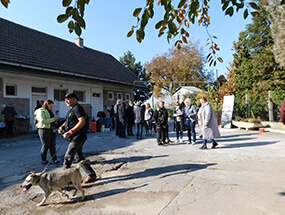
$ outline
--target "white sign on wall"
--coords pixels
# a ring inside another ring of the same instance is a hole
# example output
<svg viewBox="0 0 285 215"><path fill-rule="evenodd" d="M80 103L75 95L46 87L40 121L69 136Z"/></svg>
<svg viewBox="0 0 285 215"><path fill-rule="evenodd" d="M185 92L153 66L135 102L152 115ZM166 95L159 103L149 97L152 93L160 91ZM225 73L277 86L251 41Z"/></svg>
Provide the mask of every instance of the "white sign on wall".
<svg viewBox="0 0 285 215"><path fill-rule="evenodd" d="M234 100L235 96L233 95L229 95L231 96L224 96L223 103L222 116L221 121L221 125L225 127L226 128L231 128L231 123L233 112L234 104Z"/></svg>

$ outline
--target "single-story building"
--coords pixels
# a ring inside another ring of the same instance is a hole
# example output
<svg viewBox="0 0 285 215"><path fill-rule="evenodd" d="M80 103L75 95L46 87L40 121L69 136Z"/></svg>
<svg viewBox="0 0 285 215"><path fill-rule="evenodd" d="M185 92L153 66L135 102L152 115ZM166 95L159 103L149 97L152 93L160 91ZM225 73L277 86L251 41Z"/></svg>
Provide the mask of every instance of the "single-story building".
<svg viewBox="0 0 285 215"><path fill-rule="evenodd" d="M31 129L33 128L34 110L40 100L52 99L55 103L52 111L59 117L64 117L68 109L64 101L64 95L69 92L73 92L77 94L82 105L91 118L96 118L98 111L105 111L108 117L107 109L112 105L114 105L117 99L125 98L132 101L134 88L136 88L138 77L126 68L117 60L111 55L84 46L82 38L77 38L74 43L22 26L4 19L0 18L0 112L7 104L14 103L16 110L19 114L30 118ZM5 120L2 114L0 121Z"/></svg>
<svg viewBox="0 0 285 215"><path fill-rule="evenodd" d="M203 91L203 90L193 86L183 86L179 88L171 97L171 103L174 103L178 101L180 103L181 103L185 100L185 96L186 94L190 94L194 96L195 95Z"/></svg>

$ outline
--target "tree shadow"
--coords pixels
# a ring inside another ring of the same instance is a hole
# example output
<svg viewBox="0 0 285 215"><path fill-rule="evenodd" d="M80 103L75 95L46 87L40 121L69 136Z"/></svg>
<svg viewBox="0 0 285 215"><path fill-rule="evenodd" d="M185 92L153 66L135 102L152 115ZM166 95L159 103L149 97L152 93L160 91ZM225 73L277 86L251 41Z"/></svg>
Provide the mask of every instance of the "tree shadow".
<svg viewBox="0 0 285 215"><path fill-rule="evenodd" d="M260 146L271 145L279 142L281 141L275 141L271 142L254 142L246 143L230 144L222 146L217 147L220 149L228 149L235 148L250 147L256 147Z"/></svg>
<svg viewBox="0 0 285 215"><path fill-rule="evenodd" d="M223 141L227 142L232 141L230 142L237 141L242 141L255 139L257 138L236 138L230 139L226 138L228 139L222 138L217 138L217 140L216 138L217 142L225 142Z"/></svg>
<svg viewBox="0 0 285 215"><path fill-rule="evenodd" d="M237 137L246 136L257 135L254 133L245 133L247 134L242 134L228 135L222 135L221 138L233 138Z"/></svg>
<svg viewBox="0 0 285 215"><path fill-rule="evenodd" d="M169 157L169 155L160 155L158 156L137 156L127 157L115 158L111 160L108 160L100 162L96 162L96 164L100 163L101 164L111 164L120 163L125 162L123 163L132 162L136 162L140 161L153 159L158 158L162 158Z"/></svg>
<svg viewBox="0 0 285 215"><path fill-rule="evenodd" d="M101 179L101 183L96 183L97 186L115 182L119 181L139 179L150 177L160 176L160 178L163 178L175 175L181 174L185 174L191 171L191 172L203 169L205 169L210 166L217 165L217 163L211 163L207 164L181 164L162 167L149 168L141 172L139 172L127 175L115 176L105 178Z"/></svg>

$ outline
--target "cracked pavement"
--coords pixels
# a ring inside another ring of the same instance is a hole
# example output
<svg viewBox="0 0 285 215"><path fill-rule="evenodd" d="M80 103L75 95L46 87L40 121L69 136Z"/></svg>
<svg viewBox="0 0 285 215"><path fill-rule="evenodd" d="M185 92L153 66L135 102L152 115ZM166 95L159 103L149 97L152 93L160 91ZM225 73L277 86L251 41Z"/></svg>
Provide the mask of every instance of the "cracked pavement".
<svg viewBox="0 0 285 215"><path fill-rule="evenodd" d="M67 199L57 192L52 193L43 207L36 207L43 197L43 191L36 185L24 194L19 186L30 171L39 172L43 170L40 159L40 149L41 145L37 134L31 134L9 139L0 139L0 214L44 214L51 215L64 214L68 215L79 214L126 215L130 214L143 215L168 215L172 214L191 215L203 215L207 214L216 215L238 215L242 214L259 215L280 215L285 213L285 187L284 183L285 175L284 171L285 159L285 134L269 132L248 131L233 129L221 129L222 137L217 139L219 145L216 149L200 150L201 140L195 145L188 145L174 142L165 147L157 146L155 137L145 137L141 141L132 136L128 139L121 139L115 136L114 131L88 134L88 139L83 148L84 155L89 159L99 178L96 182L82 185L86 196L85 201L78 201L78 197L72 197L73 187L67 187L66 192L73 198ZM62 161L68 143L66 141L58 153L58 158ZM62 166L50 165L47 171L62 171ZM57 147L62 143L62 138L57 136ZM175 141L175 134L170 131L170 138ZM83 179L87 176L81 170ZM186 140L186 135L184 131L184 140Z"/></svg>

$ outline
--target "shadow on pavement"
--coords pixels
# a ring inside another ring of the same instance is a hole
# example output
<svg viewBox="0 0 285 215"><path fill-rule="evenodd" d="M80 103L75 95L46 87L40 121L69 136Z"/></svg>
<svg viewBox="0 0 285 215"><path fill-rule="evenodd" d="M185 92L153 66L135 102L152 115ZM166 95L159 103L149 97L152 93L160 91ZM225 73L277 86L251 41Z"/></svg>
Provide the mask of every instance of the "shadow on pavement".
<svg viewBox="0 0 285 215"><path fill-rule="evenodd" d="M127 162L136 162L146 160L157 158L162 158L169 157L169 155L161 155L157 156L136 156L128 157L116 158L114 159L101 162L96 162L96 164L100 163L105 164L112 164L124 162L126 163Z"/></svg>
<svg viewBox="0 0 285 215"><path fill-rule="evenodd" d="M174 165L162 167L158 167L147 169L142 172L126 175L118 176L103 178L101 180L102 182L96 184L97 186L118 181L126 180L130 180L134 179L151 177L156 176L160 176L160 178L163 178L168 177L174 175L183 174L187 173L191 171L196 171L201 169L205 169L210 166L216 165L218 163L211 163L207 164L184 164Z"/></svg>
<svg viewBox="0 0 285 215"><path fill-rule="evenodd" d="M260 146L271 145L279 142L281 141L276 141L272 142L256 142L244 143L234 144L230 144L222 146L218 146L218 149L228 149L235 148L250 147L255 147Z"/></svg>

